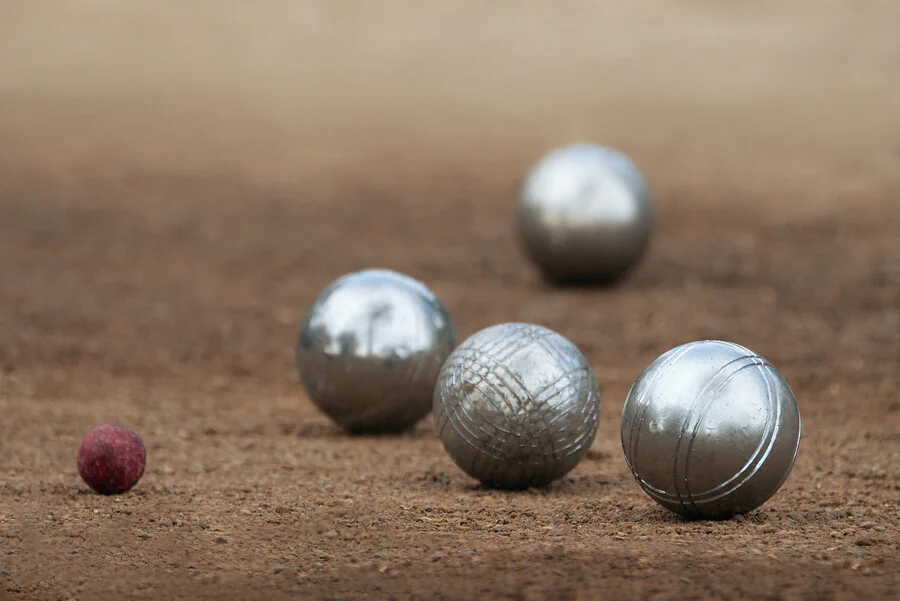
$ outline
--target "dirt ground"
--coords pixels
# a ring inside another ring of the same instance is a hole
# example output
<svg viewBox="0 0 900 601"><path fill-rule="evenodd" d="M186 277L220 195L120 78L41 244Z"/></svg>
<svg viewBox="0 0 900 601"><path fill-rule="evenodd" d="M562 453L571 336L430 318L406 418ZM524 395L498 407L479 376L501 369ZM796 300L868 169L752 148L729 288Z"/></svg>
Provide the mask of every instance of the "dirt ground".
<svg viewBox="0 0 900 601"><path fill-rule="evenodd" d="M393 12L363 2L269 2L266 11L238 1L174 4L92 2L3 3L0 13L0 368L0 598L19 599L853 599L900 598L900 98L896 3L886 1L758 2L745 8L710 2L560 3L526 9L514 2L424 8L409 0L391 3ZM302 395L293 364L294 335L304 311L323 286L345 272L371 266L389 267L422 279L446 302L461 338L500 321L531 321L572 338L594 365L604 399L600 429L590 455L567 477L545 490L510 493L483 490L454 467L436 439L430 419L400 437L349 437L334 429ZM628 387L651 360L675 345L704 337L738 341L766 357L783 372L798 398L804 429L798 462L783 489L760 510L723 522L684 521L656 506L634 483L623 460L617 424ZM554 145L585 138L611 144L633 155L653 187L660 212L651 250L633 276L614 289L554 289L541 281L518 249L510 224L516 183L530 163ZM135 490L114 499L95 495L78 479L75 458L82 435L108 421L134 428L148 446L148 470Z"/></svg>

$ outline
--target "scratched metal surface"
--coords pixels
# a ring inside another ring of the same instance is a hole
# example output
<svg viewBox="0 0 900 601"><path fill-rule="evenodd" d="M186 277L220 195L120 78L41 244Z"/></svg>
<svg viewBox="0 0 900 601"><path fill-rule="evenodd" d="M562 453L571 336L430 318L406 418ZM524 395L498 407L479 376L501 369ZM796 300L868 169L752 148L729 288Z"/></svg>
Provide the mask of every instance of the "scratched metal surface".
<svg viewBox="0 0 900 601"><path fill-rule="evenodd" d="M601 401L598 386L592 368L580 351L566 338L544 327L519 323L506 323L486 328L463 342L450 356L441 372L434 394L434 414L437 434L453 461L469 475L492 487L513 489L545 485L563 476L578 464L593 441L598 424Z"/></svg>

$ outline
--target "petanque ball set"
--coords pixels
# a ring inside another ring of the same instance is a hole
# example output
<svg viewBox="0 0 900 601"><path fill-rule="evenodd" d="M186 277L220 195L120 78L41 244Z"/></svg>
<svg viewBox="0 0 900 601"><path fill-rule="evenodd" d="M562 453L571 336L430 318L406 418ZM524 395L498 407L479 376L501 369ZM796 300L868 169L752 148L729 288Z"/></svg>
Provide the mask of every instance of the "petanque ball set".
<svg viewBox="0 0 900 601"><path fill-rule="evenodd" d="M349 273L333 282L314 300L300 326L294 351L301 383L313 405L350 434L382 434L405 431L433 412L436 433L451 460L465 473L489 487L513 490L547 485L567 474L583 459L594 439L600 418L601 392L590 363L571 341L542 325L508 322L485 328L459 343L448 311L432 291L413 278L384 268ZM774 495L790 474L800 445L801 425L797 403L786 381L766 359L734 342L695 341L671 349L652 362L635 381L625 400L621 422L621 443L627 465L643 491L663 507L687 517L724 518L756 509ZM529 171L520 190L515 216L522 250L546 279L556 282L611 282L623 278L639 261L649 244L654 210L648 186L633 162L615 149L591 144L575 144L551 151ZM106 428L87 437L79 457L79 471L93 489L111 495L131 488L144 471L144 449L134 432Z"/></svg>

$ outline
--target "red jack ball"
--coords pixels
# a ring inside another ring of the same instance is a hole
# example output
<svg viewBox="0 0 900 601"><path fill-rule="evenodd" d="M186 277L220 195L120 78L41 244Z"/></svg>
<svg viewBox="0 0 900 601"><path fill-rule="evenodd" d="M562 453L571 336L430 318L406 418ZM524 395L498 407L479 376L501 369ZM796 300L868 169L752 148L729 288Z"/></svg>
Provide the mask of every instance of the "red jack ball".
<svg viewBox="0 0 900 601"><path fill-rule="evenodd" d="M103 425L94 429L85 436L80 447L77 460L79 473L88 486L100 494L110 495L123 493L132 488L139 480L144 472L146 461L146 452L143 443L135 432L115 425Z"/></svg>

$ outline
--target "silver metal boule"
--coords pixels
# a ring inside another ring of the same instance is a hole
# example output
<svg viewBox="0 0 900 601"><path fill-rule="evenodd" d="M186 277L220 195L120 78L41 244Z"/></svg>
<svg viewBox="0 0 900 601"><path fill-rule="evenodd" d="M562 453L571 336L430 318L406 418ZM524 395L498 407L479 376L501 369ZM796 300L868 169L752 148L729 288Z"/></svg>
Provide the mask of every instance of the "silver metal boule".
<svg viewBox="0 0 900 601"><path fill-rule="evenodd" d="M402 432L430 413L433 391L441 366L456 344L455 334L450 317L438 298L423 284L412 278L389 270L371 269L348 274L328 286L313 303L299 329L296 351L296 362L303 386L312 402L342 428L352 433Z"/></svg>
<svg viewBox="0 0 900 601"><path fill-rule="evenodd" d="M545 327L520 323L507 323L486 328L470 337L454 350L442 368L434 394L434 415L437 434L451 458L463 471L492 488L517 489L545 485L563 476L576 466L590 447L597 429L601 403L599 389L591 366L575 345L562 336Z"/></svg>
<svg viewBox="0 0 900 601"><path fill-rule="evenodd" d="M626 461L638 483L648 495L664 507L688 517L723 518L750 511L762 505L780 488L790 473L799 449L801 430L799 410L791 389L777 370L763 358L738 344L718 341L700 341L679 346L665 353L648 366L635 382L626 398L621 423L622 444Z"/></svg>
<svg viewBox="0 0 900 601"><path fill-rule="evenodd" d="M646 182L630 159L616 150L598 145L579 143L556 149L540 160L530 171L520 189L516 214L518 235L527 255L549 279L557 281L614 281L625 275L639 260L648 246L653 222L653 202Z"/></svg>

